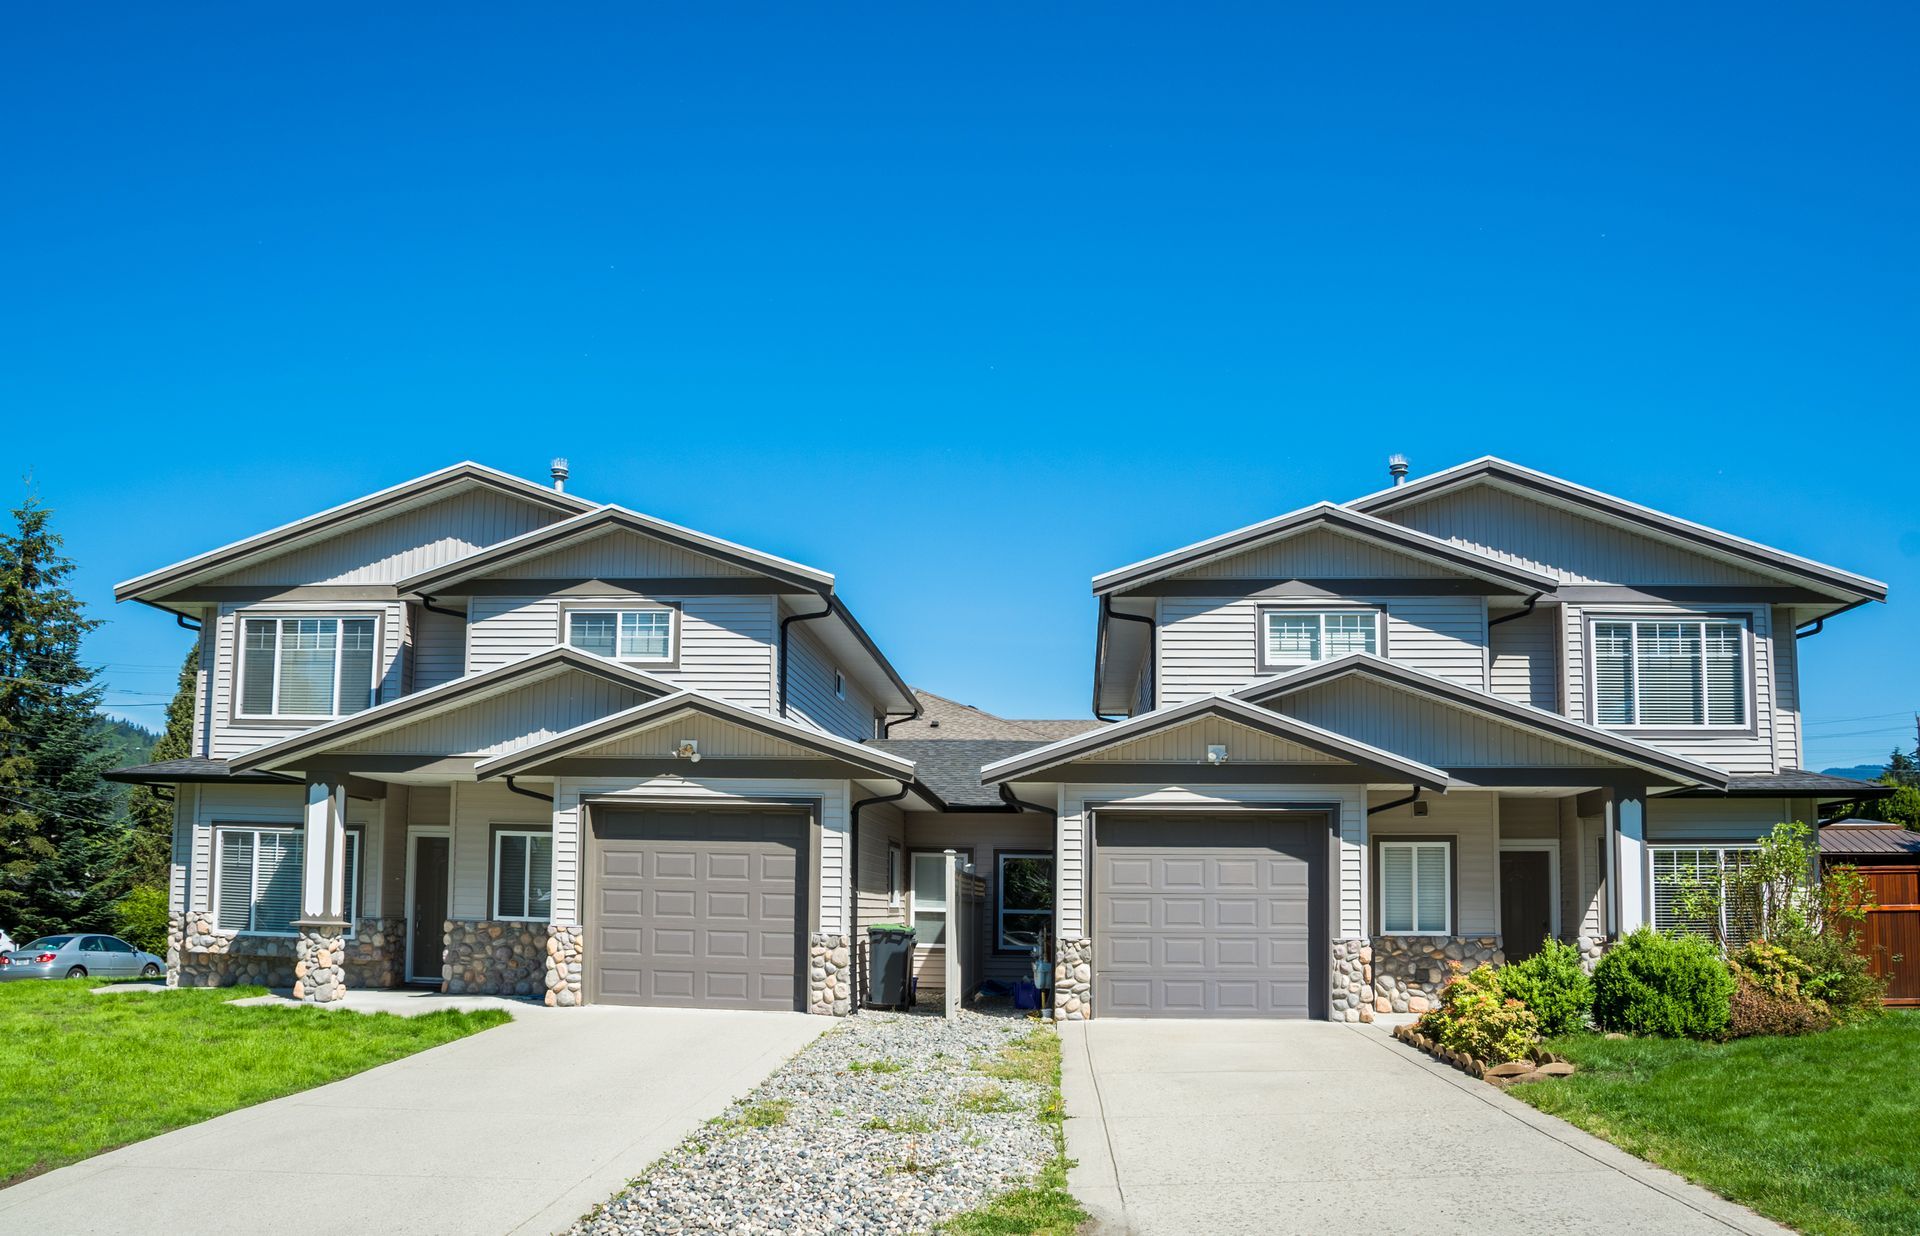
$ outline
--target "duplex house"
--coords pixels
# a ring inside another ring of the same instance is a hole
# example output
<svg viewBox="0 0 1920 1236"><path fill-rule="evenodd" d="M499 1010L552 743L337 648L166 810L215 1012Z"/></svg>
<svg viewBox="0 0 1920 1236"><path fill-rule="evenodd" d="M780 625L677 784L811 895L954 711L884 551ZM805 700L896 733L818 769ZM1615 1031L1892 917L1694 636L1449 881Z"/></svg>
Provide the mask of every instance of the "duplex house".
<svg viewBox="0 0 1920 1236"><path fill-rule="evenodd" d="M908 687L839 598L831 573L466 463L126 582L117 593L170 612L200 637L195 756L119 774L177 787L169 983L289 983L308 1001L336 1000L346 986L413 983L586 1002L851 1011L863 926L906 919L918 929L924 984L937 984L950 910L939 894L954 850L986 885L977 948L989 978L1026 974L1035 938L1054 951L1057 1016L1337 1016L1422 1009L1454 961L1520 956L1549 936L1577 940L1589 958L1640 922L1672 923L1665 872L1721 870L1771 827L1863 787L1801 770L1795 642L1844 610L1885 597L1879 583L1488 458L1338 505L1326 502L1099 576L1094 720L1006 720Z"/></svg>

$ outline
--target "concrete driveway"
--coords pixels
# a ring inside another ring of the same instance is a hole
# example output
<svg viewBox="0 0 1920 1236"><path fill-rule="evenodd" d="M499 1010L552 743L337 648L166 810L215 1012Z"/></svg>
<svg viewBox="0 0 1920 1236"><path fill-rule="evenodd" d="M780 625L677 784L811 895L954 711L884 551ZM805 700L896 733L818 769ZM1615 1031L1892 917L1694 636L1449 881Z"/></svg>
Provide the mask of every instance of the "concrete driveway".
<svg viewBox="0 0 1920 1236"><path fill-rule="evenodd" d="M345 1233L543 1234L564 1228L833 1024L802 1014L520 1006L514 1022L320 1088L241 1110L99 1156L0 1191L0 1233L271 1233L275 1236Z"/></svg>
<svg viewBox="0 0 1920 1236"><path fill-rule="evenodd" d="M1102 1233L1263 1233L1365 1230L1387 1233L1595 1233L1785 1233L1784 1229L1394 1042L1381 1028L1312 1022L1102 1020L1065 1026L1063 1082L1072 1191L1095 1213Z"/></svg>

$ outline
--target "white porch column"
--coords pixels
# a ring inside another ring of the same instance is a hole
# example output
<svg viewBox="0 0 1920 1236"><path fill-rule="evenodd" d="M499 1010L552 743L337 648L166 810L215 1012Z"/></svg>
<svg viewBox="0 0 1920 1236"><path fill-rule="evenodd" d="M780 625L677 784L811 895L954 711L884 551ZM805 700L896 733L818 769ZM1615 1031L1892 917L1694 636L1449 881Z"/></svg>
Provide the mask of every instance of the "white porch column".
<svg viewBox="0 0 1920 1236"><path fill-rule="evenodd" d="M1609 875L1615 887L1615 932L1622 937L1651 921L1650 890L1647 883L1645 810L1645 787L1617 787L1609 797L1607 815L1612 870Z"/></svg>
<svg viewBox="0 0 1920 1236"><path fill-rule="evenodd" d="M328 1003L345 997L344 952L346 787L344 779L309 775L306 782L303 847L302 912L296 949L295 996L308 1002Z"/></svg>

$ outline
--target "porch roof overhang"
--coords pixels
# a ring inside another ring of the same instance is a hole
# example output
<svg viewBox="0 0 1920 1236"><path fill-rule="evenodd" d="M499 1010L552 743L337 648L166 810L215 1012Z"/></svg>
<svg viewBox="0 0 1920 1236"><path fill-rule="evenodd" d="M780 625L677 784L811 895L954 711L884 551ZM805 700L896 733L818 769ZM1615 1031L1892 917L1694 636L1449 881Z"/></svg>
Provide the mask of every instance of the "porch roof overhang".
<svg viewBox="0 0 1920 1236"><path fill-rule="evenodd" d="M648 731L693 713L801 748L837 772L894 779L911 783L916 769L910 759L694 691L684 689L569 730L519 750L482 759L473 768L477 779L523 775L587 775L633 771L646 761L623 755L596 759L584 753L629 735ZM747 772L747 766L766 762L732 757L718 757L702 772L712 775L779 775L768 771ZM691 776L695 764L668 756L662 770Z"/></svg>
<svg viewBox="0 0 1920 1236"><path fill-rule="evenodd" d="M1255 682L1235 692L1234 698L1263 705L1353 676L1361 676L1513 728L1529 731L1665 780L1716 791L1725 790L1732 778L1724 771L1563 716L1462 685L1430 673L1367 653L1353 653ZM1456 778L1459 783L1486 784L1499 773L1492 769L1460 770ZM1523 770L1513 770L1516 777L1531 776Z"/></svg>
<svg viewBox="0 0 1920 1236"><path fill-rule="evenodd" d="M240 772L294 768L347 744L370 738L388 730L489 699L508 691L566 673L579 673L617 684L654 698L678 692L679 687L650 673L567 646L557 646L516 661L387 702L342 719L262 747L229 761L233 769ZM326 757L335 764L338 757Z"/></svg>
<svg viewBox="0 0 1920 1236"><path fill-rule="evenodd" d="M193 757L169 760L112 769L103 775L106 780L128 784L293 784L297 779L274 773L235 771L228 760Z"/></svg>
<svg viewBox="0 0 1920 1236"><path fill-rule="evenodd" d="M1311 767L1341 769L1348 780L1388 780L1443 791L1450 782L1445 771L1239 699L1215 695L1153 711L988 764L980 771L983 784L1049 779L1043 774L1053 773L1096 753L1207 717L1217 717L1330 756L1346 763ZM1224 769L1208 765L1170 764L1165 767L1189 770L1208 769L1207 779L1221 780L1231 772L1247 780L1260 765L1234 765Z"/></svg>

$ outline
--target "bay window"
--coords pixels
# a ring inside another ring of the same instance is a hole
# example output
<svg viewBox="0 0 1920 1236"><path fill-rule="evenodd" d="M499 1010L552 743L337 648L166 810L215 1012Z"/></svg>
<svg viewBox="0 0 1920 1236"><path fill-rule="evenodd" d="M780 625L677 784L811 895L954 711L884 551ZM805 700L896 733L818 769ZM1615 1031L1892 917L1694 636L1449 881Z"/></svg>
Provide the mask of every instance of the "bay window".
<svg viewBox="0 0 1920 1236"><path fill-rule="evenodd" d="M236 715L245 718L335 718L363 711L374 703L377 621L374 617L248 616L241 618L241 648Z"/></svg>
<svg viewBox="0 0 1920 1236"><path fill-rule="evenodd" d="M1594 721L1599 725L1704 728L1745 726L1748 720L1746 626L1744 619L1699 617L1668 619L1598 619L1591 624Z"/></svg>

